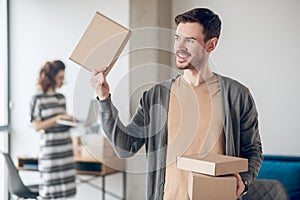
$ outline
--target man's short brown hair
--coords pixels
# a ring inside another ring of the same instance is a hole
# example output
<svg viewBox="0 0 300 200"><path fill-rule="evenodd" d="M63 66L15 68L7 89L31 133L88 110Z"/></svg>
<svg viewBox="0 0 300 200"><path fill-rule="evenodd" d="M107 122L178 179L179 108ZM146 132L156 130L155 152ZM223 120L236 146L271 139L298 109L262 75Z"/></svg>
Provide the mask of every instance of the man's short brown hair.
<svg viewBox="0 0 300 200"><path fill-rule="evenodd" d="M214 37L219 38L221 29L221 21L219 17L215 13L210 10L206 8L196 8L191 10L184 13L180 14L175 17L175 22L177 26L180 23L195 22L199 23L203 26L204 42L205 42Z"/></svg>

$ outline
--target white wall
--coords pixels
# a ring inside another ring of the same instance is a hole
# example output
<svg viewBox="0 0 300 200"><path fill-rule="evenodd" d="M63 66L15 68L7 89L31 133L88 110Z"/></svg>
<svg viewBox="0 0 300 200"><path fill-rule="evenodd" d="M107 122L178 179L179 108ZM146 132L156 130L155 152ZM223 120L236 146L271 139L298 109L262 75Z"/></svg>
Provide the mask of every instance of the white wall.
<svg viewBox="0 0 300 200"><path fill-rule="evenodd" d="M68 103L67 108L70 114L75 114L73 107L80 106L84 108L88 107L89 102L87 97L93 97L91 88L86 88L79 91L75 90L75 86L79 79L83 77L89 78L89 74L85 70L80 70L79 66L68 59L76 45L96 11L100 12L125 26L129 26L129 0L112 0L108 1L102 0L46 0L42 1L38 0L10 0L10 43L11 89L12 111L11 115L13 131L11 137L12 156L16 161L16 157L22 155L38 155L39 135L30 127L29 114L30 114L29 105L32 95L36 92L36 82L40 68L47 60L61 59L67 66L65 75L67 84L62 87L61 92L65 94ZM113 92L120 78L128 72L128 57L123 56L110 73L108 78ZM123 105L117 100L115 101L121 112L123 121L128 121L129 111L128 113L129 106ZM87 199L93 199L99 198L100 194L92 191L87 193ZM111 181L108 179L107 184L118 186L122 177L120 176L117 181L114 177ZM123 83L124 90L121 95L128 99L128 83ZM80 97L82 102L87 102L80 105L74 103L76 97L76 103ZM119 95L121 94L113 94L113 99Z"/></svg>
<svg viewBox="0 0 300 200"><path fill-rule="evenodd" d="M299 6L298 0L281 1L277 0L268 0L262 1L254 0L242 1L234 0L218 1L190 0L184 1L172 0L172 24L174 16L191 8L204 6L210 8L220 15L223 22L223 27L220 41L218 47L212 55L212 59L215 64L215 71L232 77L242 82L248 86L253 94L259 111L260 127L264 150L264 154L279 154L300 155L300 149L297 144L299 139L297 125L300 115L299 95L300 80L296 78L300 71L297 48L300 44L299 35L300 31L299 24L300 13L296 11ZM11 82L12 91L11 96L13 102L12 119L12 151L14 159L19 155L37 153L39 137L29 126L29 102L36 89L35 85L39 68L47 60L60 59L67 64L66 77L68 84L61 89L68 99L68 110L73 113L74 88L79 72L84 74L77 65L68 60L69 56L96 10L103 13L128 27L129 5L129 0L113 0L109 1L99 0L89 0L85 1L75 0L46 1L34 0L10 0L10 6ZM110 82L114 88L129 70L125 63L123 67L115 67L111 73ZM123 114L125 123L128 112L128 105L118 101L118 93L112 96ZM144 191L144 185L136 185L129 183L128 187L134 186L130 193Z"/></svg>
<svg viewBox="0 0 300 200"><path fill-rule="evenodd" d="M299 77L300 71L299 49L300 43L300 15L299 11L300 3L298 0L291 0L287 1L279 0L249 0L245 1L231 0L222 1L210 0L191 0L185 1L173 0L173 17L177 14L188 10L195 7L207 7L218 13L223 23L222 33L219 44L212 56L212 59L216 66L217 72L234 78L247 85L250 89L253 95L257 105L259 113L260 129L263 145L264 154L300 155L299 138L300 140L298 123L300 119L300 81Z"/></svg>

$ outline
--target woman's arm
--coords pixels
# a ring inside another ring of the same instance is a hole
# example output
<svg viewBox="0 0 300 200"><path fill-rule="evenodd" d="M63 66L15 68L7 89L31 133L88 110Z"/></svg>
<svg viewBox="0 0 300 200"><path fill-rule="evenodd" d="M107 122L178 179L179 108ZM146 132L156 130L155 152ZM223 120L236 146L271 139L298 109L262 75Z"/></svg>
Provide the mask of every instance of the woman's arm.
<svg viewBox="0 0 300 200"><path fill-rule="evenodd" d="M46 130L56 125L56 121L60 119L74 120L75 119L71 116L64 114L60 114L58 115L57 115L46 120L41 121L35 120L32 121L33 126L36 131L45 130Z"/></svg>

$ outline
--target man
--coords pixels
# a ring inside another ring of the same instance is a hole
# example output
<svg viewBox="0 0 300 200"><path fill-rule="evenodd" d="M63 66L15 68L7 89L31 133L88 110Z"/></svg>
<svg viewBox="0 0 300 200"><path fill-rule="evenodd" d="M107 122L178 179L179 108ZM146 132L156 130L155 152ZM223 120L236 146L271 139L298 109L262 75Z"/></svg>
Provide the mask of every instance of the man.
<svg viewBox="0 0 300 200"><path fill-rule="evenodd" d="M99 68L93 72L91 82L96 91L100 104L100 116L104 131L120 157L126 157L133 156L144 144L147 152L147 199L188 199L187 188L188 177L187 172L176 168L176 156L200 153L214 153L246 158L248 159L248 172L234 174L237 179L237 197L243 195L258 173L262 159L262 150L258 126L257 113L253 99L248 89L236 81L212 72L208 64L209 55L217 46L221 28L221 22L218 16L208 9L202 8L197 8L176 16L175 20L177 27L175 35L175 42L174 49L176 53L176 65L178 69L182 70L183 74L173 79L160 83L143 93L138 108L130 123L126 127L119 121L117 109L112 104L109 91L109 86L103 74L105 68Z"/></svg>

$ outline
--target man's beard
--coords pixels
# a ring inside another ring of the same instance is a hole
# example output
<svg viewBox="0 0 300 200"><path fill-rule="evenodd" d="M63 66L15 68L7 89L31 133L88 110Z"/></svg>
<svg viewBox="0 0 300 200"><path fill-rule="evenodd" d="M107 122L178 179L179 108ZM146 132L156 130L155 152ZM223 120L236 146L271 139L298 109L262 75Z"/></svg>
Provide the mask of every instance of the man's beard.
<svg viewBox="0 0 300 200"><path fill-rule="evenodd" d="M201 67L204 62L204 58L200 58L202 59L197 60L197 64L195 60L194 63L189 62L191 61L186 61L183 63L179 63L181 62L177 61L177 59L175 60L176 64L176 66L179 70L192 69L196 69L200 70Z"/></svg>
<svg viewBox="0 0 300 200"><path fill-rule="evenodd" d="M187 69L191 69L195 66L191 65L191 64L188 60L191 56L191 54L190 53L186 51L185 51L180 50L176 51L176 57L175 59L177 68L181 70ZM183 61L180 61L180 59L183 59Z"/></svg>
<svg viewBox="0 0 300 200"><path fill-rule="evenodd" d="M179 65L176 60L176 65L179 70L191 69L195 68L190 62L186 62L185 64L180 63Z"/></svg>
<svg viewBox="0 0 300 200"><path fill-rule="evenodd" d="M203 64L205 59L204 56L204 52L205 54L204 50L203 50L201 58L195 59L191 59L190 61L187 59L193 56L189 53L187 52L182 52L178 51L176 52L176 56L178 53L182 53L187 55L187 58L183 61L185 62L180 62L177 57L176 58L176 60L175 58L176 66L179 70L192 69L196 69L200 70L200 69Z"/></svg>

